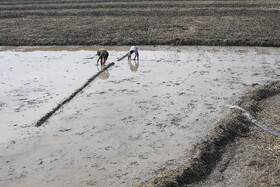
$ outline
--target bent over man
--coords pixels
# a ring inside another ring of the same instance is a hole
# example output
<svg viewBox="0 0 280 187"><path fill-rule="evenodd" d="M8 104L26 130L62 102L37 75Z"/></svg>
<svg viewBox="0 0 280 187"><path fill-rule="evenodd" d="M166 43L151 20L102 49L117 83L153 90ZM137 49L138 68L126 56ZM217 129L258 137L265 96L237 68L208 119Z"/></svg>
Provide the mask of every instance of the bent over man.
<svg viewBox="0 0 280 187"><path fill-rule="evenodd" d="M104 49L101 49L97 51L97 54L99 57L97 61L97 66L99 62L100 60L101 65L104 65L107 60L109 55L108 51Z"/></svg>
<svg viewBox="0 0 280 187"><path fill-rule="evenodd" d="M138 48L136 46L132 46L130 49L130 52L128 54L128 60L132 59L131 58L131 55L134 53L135 54L134 61L137 57L137 60L139 60L139 55Z"/></svg>

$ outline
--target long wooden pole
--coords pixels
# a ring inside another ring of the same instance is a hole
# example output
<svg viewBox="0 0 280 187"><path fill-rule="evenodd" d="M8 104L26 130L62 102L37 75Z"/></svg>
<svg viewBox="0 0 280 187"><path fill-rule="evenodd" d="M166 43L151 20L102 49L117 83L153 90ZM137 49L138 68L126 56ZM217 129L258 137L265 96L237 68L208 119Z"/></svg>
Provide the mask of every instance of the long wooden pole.
<svg viewBox="0 0 280 187"><path fill-rule="evenodd" d="M42 117L41 119L36 122L35 126L38 127L39 127L45 122L58 110L64 105L69 102L80 92L87 86L96 78L102 73L107 70L107 69L115 64L113 61L112 63L111 63L104 67L104 69L103 69L96 74L92 76L92 77L88 79L86 83L74 92L67 98L64 100L49 112Z"/></svg>

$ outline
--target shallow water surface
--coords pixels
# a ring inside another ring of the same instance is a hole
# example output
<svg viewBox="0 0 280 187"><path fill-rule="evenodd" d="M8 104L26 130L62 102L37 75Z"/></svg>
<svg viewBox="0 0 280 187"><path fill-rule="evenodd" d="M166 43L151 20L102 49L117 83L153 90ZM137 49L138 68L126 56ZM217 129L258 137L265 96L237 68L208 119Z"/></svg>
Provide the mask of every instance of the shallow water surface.
<svg viewBox="0 0 280 187"><path fill-rule="evenodd" d="M214 127L215 123L230 111L224 106L233 103L248 90L273 80L279 80L280 64L280 48L218 47L144 47L139 47L140 53L140 61L116 60L126 53L129 47L106 47L111 52L107 63L115 62L115 66L104 72L70 102L62 108L41 127L37 128L33 126L41 117L82 85L102 67L96 66L96 51L99 47L42 47L0 48L0 58L1 62L0 77L1 90L0 94L1 140L1 155L0 159L4 166L0 168L0 185L12 185L23 184L27 186L82 186L86 185L101 186L127 186L141 183L166 168L173 168L185 162L192 146L202 138Z"/></svg>

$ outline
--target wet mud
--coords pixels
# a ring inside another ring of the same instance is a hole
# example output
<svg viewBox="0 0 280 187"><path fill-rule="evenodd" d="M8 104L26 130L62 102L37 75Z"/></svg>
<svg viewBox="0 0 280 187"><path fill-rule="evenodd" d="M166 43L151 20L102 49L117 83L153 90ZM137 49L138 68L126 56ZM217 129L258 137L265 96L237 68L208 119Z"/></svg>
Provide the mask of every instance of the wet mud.
<svg viewBox="0 0 280 187"><path fill-rule="evenodd" d="M0 47L0 54L2 66L0 72L2 93L0 102L1 132L0 152L1 150L0 184L4 186L24 185L29 186L87 186L128 186L141 184L164 171L180 167L186 163L186 158L192 158L194 146L212 130L222 118L233 112L225 105L232 105L242 99L242 106L253 114L251 101L246 103L241 97L248 91L279 79L279 48L219 47L179 47L163 46L155 47L139 46L140 54L140 61L116 60L127 53L130 47L122 47L106 47L110 53L108 64L114 61L115 65L103 72L69 102L56 111L41 127L35 127L36 122L84 84L91 77L101 70L96 64L96 51L99 47ZM223 152L219 145L229 144L232 140L224 136L214 141L215 147L208 144L212 149L205 153L201 153L201 158L211 158L208 164L212 167ZM241 135L248 131L237 119L231 128L236 127L232 137ZM263 90L257 93L261 101L261 95L267 96L269 92ZM233 130L225 128L219 130L227 132ZM208 169L208 165L204 171L209 174ZM183 185L184 177L179 180ZM194 181L198 181L198 177L193 177Z"/></svg>
<svg viewBox="0 0 280 187"><path fill-rule="evenodd" d="M93 1L71 1L49 0L40 1L0 0L0 23L1 27L0 34L0 46L7 46L34 45L188 45L259 46L280 46L279 24L280 10L280 3L275 0L228 0L224 1L218 0L192 1L129 1L125 0L111 1L108 0L102 1L97 0Z"/></svg>

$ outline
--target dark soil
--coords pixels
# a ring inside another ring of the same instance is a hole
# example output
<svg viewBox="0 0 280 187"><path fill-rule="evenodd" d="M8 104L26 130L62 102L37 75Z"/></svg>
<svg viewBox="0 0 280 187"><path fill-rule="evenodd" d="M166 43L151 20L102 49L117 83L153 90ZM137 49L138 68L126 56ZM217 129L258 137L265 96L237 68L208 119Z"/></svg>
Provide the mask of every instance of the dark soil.
<svg viewBox="0 0 280 187"><path fill-rule="evenodd" d="M280 26L279 22L280 16L280 2L276 0L256 0L252 1L244 0L211 0L199 1L195 0L185 1L145 1L123 0L114 1L104 0L83 1L67 0L0 0L0 46L37 45L153 45L223 45L266 46L280 46Z"/></svg>

